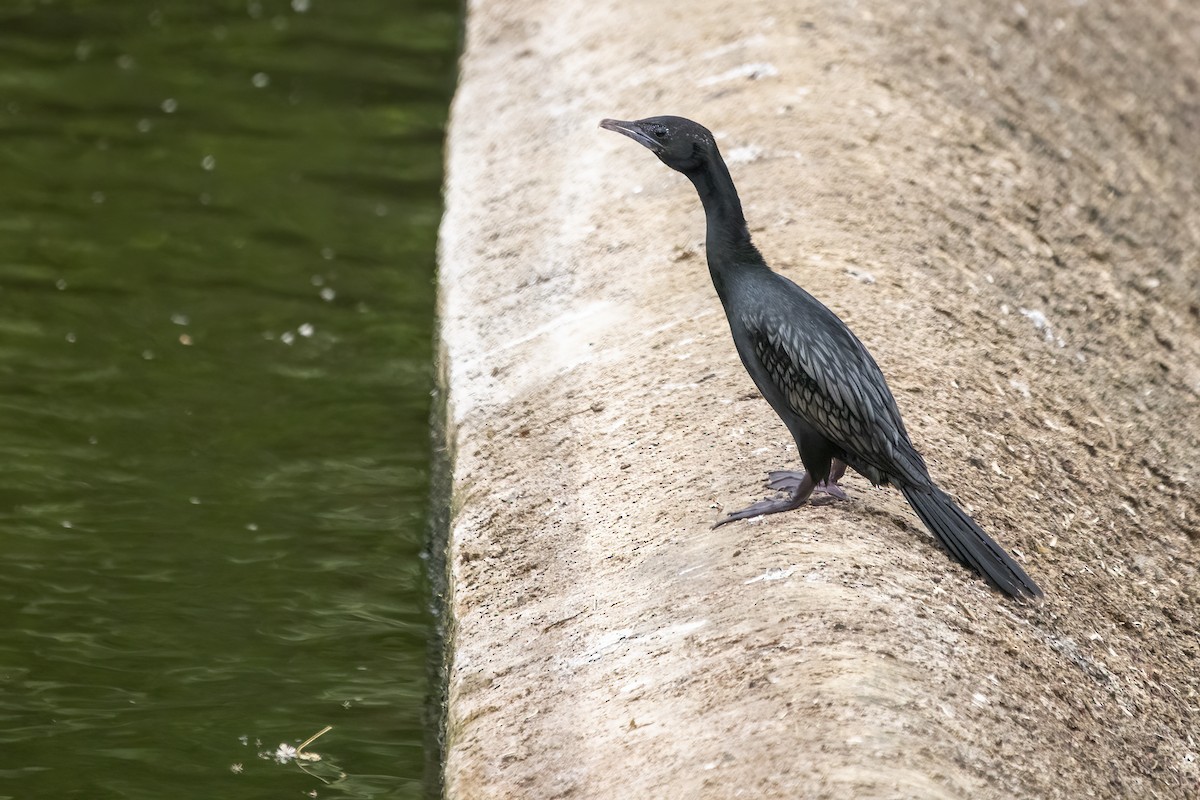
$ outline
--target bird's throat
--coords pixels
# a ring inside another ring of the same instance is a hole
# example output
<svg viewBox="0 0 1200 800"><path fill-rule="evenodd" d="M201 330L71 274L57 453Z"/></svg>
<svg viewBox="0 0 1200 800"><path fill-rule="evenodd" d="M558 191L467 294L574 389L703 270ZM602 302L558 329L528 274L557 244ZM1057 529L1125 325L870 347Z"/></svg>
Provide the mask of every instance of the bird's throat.
<svg viewBox="0 0 1200 800"><path fill-rule="evenodd" d="M741 202L727 167L718 154L715 160L708 160L695 170L685 173L695 186L706 214L706 254L714 284L723 302L725 298L725 287L733 272L759 267L766 268L765 263L753 244L743 213Z"/></svg>
<svg viewBox="0 0 1200 800"><path fill-rule="evenodd" d="M726 165L718 156L716 160L706 160L699 169L686 173L695 186L706 213L708 234L710 241L715 238L731 246L741 244L742 240L750 241L739 196Z"/></svg>

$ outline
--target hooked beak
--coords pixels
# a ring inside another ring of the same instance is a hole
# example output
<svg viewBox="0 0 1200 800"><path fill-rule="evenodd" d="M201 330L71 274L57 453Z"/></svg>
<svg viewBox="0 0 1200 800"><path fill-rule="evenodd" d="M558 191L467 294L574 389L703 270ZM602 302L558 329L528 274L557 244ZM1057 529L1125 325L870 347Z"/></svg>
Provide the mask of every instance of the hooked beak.
<svg viewBox="0 0 1200 800"><path fill-rule="evenodd" d="M658 141L644 132L636 122L605 119L600 122L601 128L623 134L641 144L657 154L661 151L661 146Z"/></svg>

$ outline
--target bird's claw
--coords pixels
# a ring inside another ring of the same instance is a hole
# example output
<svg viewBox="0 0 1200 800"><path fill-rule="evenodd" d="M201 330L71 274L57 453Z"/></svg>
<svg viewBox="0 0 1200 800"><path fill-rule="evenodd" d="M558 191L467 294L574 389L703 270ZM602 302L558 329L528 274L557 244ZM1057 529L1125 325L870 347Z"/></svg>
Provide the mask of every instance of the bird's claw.
<svg viewBox="0 0 1200 800"><path fill-rule="evenodd" d="M798 500L794 496L785 498L760 500L742 509L732 512L720 519L713 525L714 529L730 522L757 517L790 510L797 508L807 502L807 498Z"/></svg>
<svg viewBox="0 0 1200 800"><path fill-rule="evenodd" d="M782 470L770 472L765 483L768 488L778 491L793 493L805 481L806 473L802 471L792 471ZM849 500L844 490L837 483L832 476L814 487L813 492L825 494L832 500Z"/></svg>

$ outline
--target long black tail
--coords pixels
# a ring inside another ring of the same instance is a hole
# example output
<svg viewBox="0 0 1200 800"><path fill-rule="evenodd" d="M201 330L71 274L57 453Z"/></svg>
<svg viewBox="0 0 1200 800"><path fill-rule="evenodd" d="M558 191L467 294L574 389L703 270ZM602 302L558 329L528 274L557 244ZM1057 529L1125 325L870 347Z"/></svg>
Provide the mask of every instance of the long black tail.
<svg viewBox="0 0 1200 800"><path fill-rule="evenodd" d="M1017 563L968 516L950 497L937 487L917 488L900 486L902 493L923 522L956 560L973 569L1004 591L1017 598L1042 597L1042 591Z"/></svg>

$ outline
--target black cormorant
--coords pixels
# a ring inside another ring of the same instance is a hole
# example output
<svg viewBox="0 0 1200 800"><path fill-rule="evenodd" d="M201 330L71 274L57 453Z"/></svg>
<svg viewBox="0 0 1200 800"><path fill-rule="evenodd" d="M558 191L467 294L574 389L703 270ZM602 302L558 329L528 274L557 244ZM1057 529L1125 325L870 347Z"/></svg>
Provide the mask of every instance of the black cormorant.
<svg viewBox="0 0 1200 800"><path fill-rule="evenodd" d="M725 310L738 354L757 387L793 435L806 472L772 472L767 485L789 493L786 498L762 500L724 517L716 524L794 509L806 503L815 490L845 497L836 483L848 465L877 485L895 485L950 554L1014 597L1039 597L1043 593L1025 571L931 480L926 464L911 442L883 374L863 344L832 311L789 279L772 271L752 243L735 187L710 130L681 117L661 116L634 121L602 120L601 127L626 135L652 151L662 162L691 179L707 214L706 251L712 281Z"/></svg>

